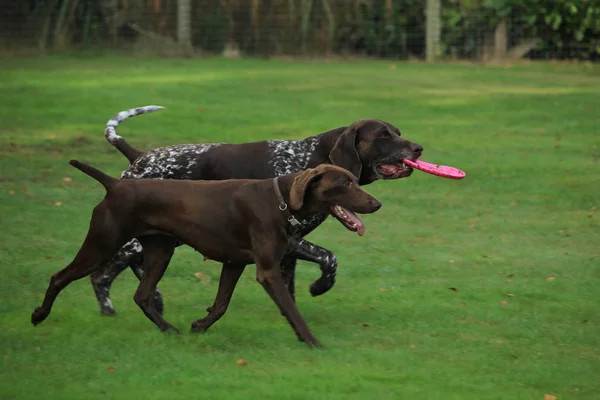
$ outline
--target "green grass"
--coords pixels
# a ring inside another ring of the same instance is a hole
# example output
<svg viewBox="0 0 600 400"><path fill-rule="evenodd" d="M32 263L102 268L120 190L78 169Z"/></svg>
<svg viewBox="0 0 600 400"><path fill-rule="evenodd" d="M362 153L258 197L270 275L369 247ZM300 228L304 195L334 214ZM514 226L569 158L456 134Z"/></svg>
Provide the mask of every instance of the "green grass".
<svg viewBox="0 0 600 400"><path fill-rule="evenodd" d="M508 68L467 65L430 65L392 62L302 63L259 61L46 58L37 60L3 60L0 69L0 256L0 399L176 399L180 398L333 399L543 399L547 393L562 399L600 399L600 222L600 71L597 66L536 64ZM300 138L371 116L397 124L405 136L425 146L424 160L459 167L469 174L463 181L445 180L417 172L408 180L374 183L366 188L385 204L378 213L364 217L368 233L361 239L330 219L308 238L334 251L340 262L338 284L326 295L312 299L306 288L319 274L315 264L298 264L298 302L300 311L326 349L314 351L302 345L254 278L254 267L247 268L226 316L203 336L188 333L190 322L203 316L216 291L219 267L186 248L179 248L160 287L165 295L166 318L186 333L163 336L131 300L137 283L130 270L123 273L111 290L118 317L100 317L88 279L73 283L60 295L48 320L34 329L29 321L31 311L40 303L51 274L70 262L86 233L91 210L104 195L104 189L66 163L76 157L116 176L127 166L125 158L103 140L104 123L119 110L147 104L166 105L167 110L129 120L118 129L132 144L144 149L170 144L219 141L236 142L274 138ZM196 271L213 279L208 283L194 277ZM235 365L241 357L248 365Z"/></svg>

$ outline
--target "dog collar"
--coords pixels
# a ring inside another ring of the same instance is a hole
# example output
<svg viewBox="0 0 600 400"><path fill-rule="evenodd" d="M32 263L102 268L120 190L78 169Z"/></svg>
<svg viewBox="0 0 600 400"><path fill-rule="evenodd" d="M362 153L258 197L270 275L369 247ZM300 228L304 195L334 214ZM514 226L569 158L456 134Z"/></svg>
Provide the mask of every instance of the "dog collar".
<svg viewBox="0 0 600 400"><path fill-rule="evenodd" d="M290 224L294 227L301 225L301 223L293 216L288 208L288 206L285 202L281 193L278 182L279 177L275 177L273 181L274 190L279 204L279 209L286 214L287 220Z"/></svg>

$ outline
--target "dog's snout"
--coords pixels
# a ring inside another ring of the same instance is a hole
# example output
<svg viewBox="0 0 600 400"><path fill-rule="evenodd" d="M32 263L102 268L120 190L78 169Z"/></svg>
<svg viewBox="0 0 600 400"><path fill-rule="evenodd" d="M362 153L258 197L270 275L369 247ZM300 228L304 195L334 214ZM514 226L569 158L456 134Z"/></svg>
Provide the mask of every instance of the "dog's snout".
<svg viewBox="0 0 600 400"><path fill-rule="evenodd" d="M423 147L419 144L415 143L413 143L411 147L412 152L416 155L419 156L421 155L423 151Z"/></svg>
<svg viewBox="0 0 600 400"><path fill-rule="evenodd" d="M379 201L375 199L372 202L373 213L374 212L375 212L381 208L382 207L382 203Z"/></svg>

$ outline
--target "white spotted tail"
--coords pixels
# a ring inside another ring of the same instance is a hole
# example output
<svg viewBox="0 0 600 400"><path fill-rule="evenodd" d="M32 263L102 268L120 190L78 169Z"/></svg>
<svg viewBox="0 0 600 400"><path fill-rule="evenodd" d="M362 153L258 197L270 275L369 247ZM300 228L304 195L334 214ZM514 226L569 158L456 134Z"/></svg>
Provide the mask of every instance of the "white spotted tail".
<svg viewBox="0 0 600 400"><path fill-rule="evenodd" d="M115 145L118 140L123 138L117 134L115 129L119 124L125 120L138 115L150 113L164 109L165 107L153 105L139 107L120 112L113 117L106 123L105 134L105 138L111 145Z"/></svg>

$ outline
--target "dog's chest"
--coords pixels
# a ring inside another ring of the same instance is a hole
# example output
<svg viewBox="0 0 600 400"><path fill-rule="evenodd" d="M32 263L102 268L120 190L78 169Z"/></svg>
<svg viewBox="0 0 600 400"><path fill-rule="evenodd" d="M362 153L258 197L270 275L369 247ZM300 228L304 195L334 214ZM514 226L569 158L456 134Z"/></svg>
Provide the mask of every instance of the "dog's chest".
<svg viewBox="0 0 600 400"><path fill-rule="evenodd" d="M219 142L212 144L177 145L164 148L155 149L146 153L132 164L129 168L122 173L121 178L124 179L191 179L194 168L198 161L198 156L215 147L220 146Z"/></svg>

